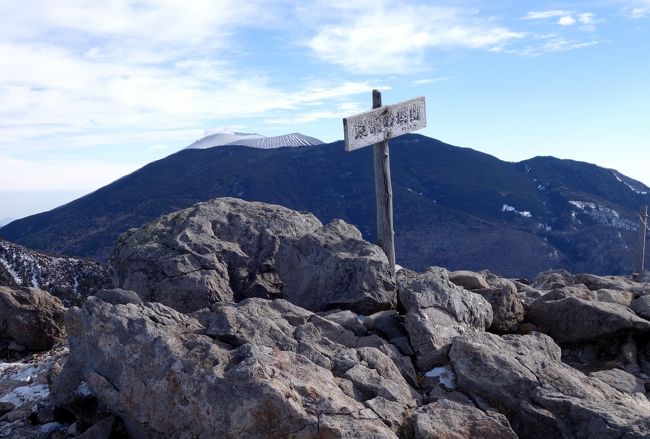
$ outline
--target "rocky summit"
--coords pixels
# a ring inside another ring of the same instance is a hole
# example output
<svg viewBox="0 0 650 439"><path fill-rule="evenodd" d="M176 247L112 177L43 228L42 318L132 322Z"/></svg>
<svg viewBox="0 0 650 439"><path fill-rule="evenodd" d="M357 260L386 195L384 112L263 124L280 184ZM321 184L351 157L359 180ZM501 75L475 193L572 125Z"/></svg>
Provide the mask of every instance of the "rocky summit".
<svg viewBox="0 0 650 439"><path fill-rule="evenodd" d="M111 254L112 287L98 290L68 309L46 291L14 285L0 288L0 336L26 346L22 357L0 365L0 437L33 438L511 438L646 438L650 436L650 284L623 277L548 271L527 279L505 279L487 271L454 271L432 266L418 272L401 267L393 278L386 256L378 247L364 240L357 228L339 219L323 224L313 215L280 206L221 197L161 217L118 238ZM38 345L23 337L26 332L45 343Z"/></svg>

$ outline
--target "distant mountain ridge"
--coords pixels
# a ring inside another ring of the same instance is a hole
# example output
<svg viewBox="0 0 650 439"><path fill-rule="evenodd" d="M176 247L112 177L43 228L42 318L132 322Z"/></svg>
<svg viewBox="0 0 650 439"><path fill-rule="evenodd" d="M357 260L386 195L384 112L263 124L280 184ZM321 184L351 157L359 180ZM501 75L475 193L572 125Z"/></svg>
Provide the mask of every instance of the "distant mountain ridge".
<svg viewBox="0 0 650 439"><path fill-rule="evenodd" d="M609 274L628 273L633 269L639 205L650 202L648 187L613 170L586 163L549 157L538 157L518 163L510 163L471 149L452 146L424 136L411 134L391 140L391 159L395 212L397 260L401 265L419 269L433 264L455 269L488 269L501 275L528 276L550 268L564 268L570 271ZM258 149L232 145L203 149L187 149L155 162L88 195L51 211L18 220L0 229L0 237L32 248L68 255L88 256L101 260L107 259L116 238L129 228L142 225L161 215L216 197L227 196L279 204L293 209L311 211L324 222L339 218L355 224L369 241L375 240L375 210L372 148L365 148L346 154L341 141L335 143L290 148Z"/></svg>

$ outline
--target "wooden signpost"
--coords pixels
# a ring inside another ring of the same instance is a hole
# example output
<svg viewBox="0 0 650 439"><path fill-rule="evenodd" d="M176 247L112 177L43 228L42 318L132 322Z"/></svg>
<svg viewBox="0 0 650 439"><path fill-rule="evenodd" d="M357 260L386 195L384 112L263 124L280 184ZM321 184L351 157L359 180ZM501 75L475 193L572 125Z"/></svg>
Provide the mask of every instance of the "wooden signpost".
<svg viewBox="0 0 650 439"><path fill-rule="evenodd" d="M637 259L636 271L640 277L644 273L645 260L646 238L648 226L648 205L642 205L641 208L640 218L639 233L639 239Z"/></svg>
<svg viewBox="0 0 650 439"><path fill-rule="evenodd" d="M426 110L424 97L420 97L392 105L382 106L381 93L377 90L373 90L372 94L373 102L373 110L348 117L343 119L345 147L348 152L373 144L374 156L375 187L377 211L377 235L380 247L384 250L389 260L393 276L395 276L395 260L392 189L390 171L388 139L426 127Z"/></svg>

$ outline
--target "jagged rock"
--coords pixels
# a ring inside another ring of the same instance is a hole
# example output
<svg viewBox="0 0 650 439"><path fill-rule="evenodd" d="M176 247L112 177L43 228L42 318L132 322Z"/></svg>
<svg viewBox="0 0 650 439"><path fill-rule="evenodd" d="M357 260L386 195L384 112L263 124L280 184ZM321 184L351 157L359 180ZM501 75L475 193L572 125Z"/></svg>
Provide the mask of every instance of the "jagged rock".
<svg viewBox="0 0 650 439"><path fill-rule="evenodd" d="M576 283L582 283L588 288L593 291L604 289L623 291L627 291L641 295L648 293L650 293L650 285L639 284L626 277L620 276L600 276L589 274L577 274L575 278Z"/></svg>
<svg viewBox="0 0 650 439"><path fill-rule="evenodd" d="M108 267L91 260L85 259L53 256L31 250L21 246L0 239L0 285L15 287L19 286L40 288L62 300L65 305L77 304L89 295L93 294L101 288L111 287L111 276Z"/></svg>
<svg viewBox="0 0 650 439"><path fill-rule="evenodd" d="M124 422L127 432L133 437L172 436L181 434L198 437L396 437L382 420L399 419L397 407L416 407L419 396L403 377L404 369L392 356L399 356L395 349L375 336L358 337L340 325L282 300L247 299L238 304L215 304L213 310L203 309L189 317L161 304L111 304L91 296L81 308L71 308L66 317L71 355L53 390L53 400L60 401L56 393L78 387L85 381L93 394ZM364 404L379 397L397 403L393 409L379 415ZM57 387L61 379L67 382Z"/></svg>
<svg viewBox="0 0 650 439"><path fill-rule="evenodd" d="M630 306L635 297L634 293L626 291L615 290L607 289L602 289L595 291L595 299L600 302L615 303L628 307Z"/></svg>
<svg viewBox="0 0 650 439"><path fill-rule="evenodd" d="M361 319L360 316L348 310L335 310L321 314L322 317L339 324L350 331L352 331L357 336L364 336L368 334L368 330Z"/></svg>
<svg viewBox="0 0 650 439"><path fill-rule="evenodd" d="M525 312L523 304L518 294L517 289L513 282L506 279L499 279L498 281L494 280L491 281L491 287L487 288L474 290L473 292L479 294L491 304L493 312L493 321L489 328L490 329L497 332L517 332L519 329L519 323L523 321Z"/></svg>
<svg viewBox="0 0 650 439"><path fill-rule="evenodd" d="M526 315L526 320L538 326L539 330L550 335L556 341L562 343L571 343L595 340L601 337L629 333L650 333L650 321L640 318L629 309L619 304L595 302L572 297L568 297L564 299L553 301L538 300L530 306Z"/></svg>
<svg viewBox="0 0 650 439"><path fill-rule="evenodd" d="M647 320L650 320L650 295L645 295L647 296L642 296L636 299L630 304L630 308L639 316Z"/></svg>
<svg viewBox="0 0 650 439"><path fill-rule="evenodd" d="M79 436L76 436L77 439L109 439L115 425L116 421L115 417L110 416L103 419L92 426Z"/></svg>
<svg viewBox="0 0 650 439"><path fill-rule="evenodd" d="M31 351L47 350L64 336L63 325L63 316L65 312L65 308L59 299L42 290L35 288L13 288L0 286L0 337L10 338Z"/></svg>
<svg viewBox="0 0 650 439"><path fill-rule="evenodd" d="M590 378L562 363L560 349L550 337L537 333L522 336L516 335L497 336L493 334L472 332L456 338L449 354L457 379L458 387L476 401L480 401L507 415L513 429L520 437L533 438L568 437L592 438L647 437L650 427L650 402L645 396L624 394L597 379Z"/></svg>
<svg viewBox="0 0 650 439"><path fill-rule="evenodd" d="M416 365L422 371L447 362L447 354L453 338L469 331L484 331L492 322L493 314L491 305L482 297L455 285L449 281L446 270L432 266L426 271L418 274L404 270L399 273L399 299L406 311L405 326L416 355Z"/></svg>
<svg viewBox="0 0 650 439"><path fill-rule="evenodd" d="M282 284L275 270L275 258L282 237L301 236L320 227L321 223L312 214L296 212L280 206L226 198L218 198L162 217L139 229L131 230L119 238L113 250L110 261L114 271L114 281L117 287L137 292L145 301L159 302L184 312L192 312L220 301L242 300L247 297L278 297L282 290Z"/></svg>
<svg viewBox="0 0 650 439"><path fill-rule="evenodd" d="M397 301L395 286L386 255L380 248L363 240L361 234L355 227L340 220L336 220L297 239L286 239L281 243L276 260L277 271L284 285L283 298L312 311L321 311L334 308L351 309L362 314L369 314L394 307Z"/></svg>
<svg viewBox="0 0 650 439"><path fill-rule="evenodd" d="M418 408L411 419L415 437L419 439L436 439L440 438L457 439L471 439L475 438L488 439L516 439L517 435L512 430L506 418L502 415L486 413L471 405L443 399L428 405Z"/></svg>
<svg viewBox="0 0 650 439"><path fill-rule="evenodd" d="M598 379L606 383L620 392L631 394L638 393L645 394L646 390L645 391L644 381L625 371L620 369L610 369L590 373L589 377Z"/></svg>
<svg viewBox="0 0 650 439"><path fill-rule="evenodd" d="M142 299L134 291L119 289L102 289L96 293L96 297L106 302L113 304L126 304L130 303L137 304L143 304Z"/></svg>
<svg viewBox="0 0 650 439"><path fill-rule="evenodd" d="M538 274L532 281L531 286L534 288L542 290L552 290L576 284L574 278L567 270L550 270Z"/></svg>
<svg viewBox="0 0 650 439"><path fill-rule="evenodd" d="M451 282L468 290L482 289L489 288L490 286L482 275L479 273L463 270L461 271L456 271L449 273L449 279Z"/></svg>
<svg viewBox="0 0 650 439"><path fill-rule="evenodd" d="M585 285L581 284L566 286L565 287L557 288L543 295L539 300L546 301L555 301L570 297L576 297L580 299L592 301L596 301L596 293L588 289Z"/></svg>
<svg viewBox="0 0 650 439"><path fill-rule="evenodd" d="M395 286L391 278L388 262L381 249L362 240L360 231L340 220L324 226L311 214L297 212L280 206L228 198L218 198L162 217L147 226L124 234L117 242L111 257L117 287L136 291L144 300L163 303L183 312L191 312L221 301L240 301L249 297L275 298L283 297L303 307L316 311L348 309L365 314L392 307L396 300Z"/></svg>
<svg viewBox="0 0 650 439"><path fill-rule="evenodd" d="M19 361L11 363L0 363L0 437L16 439L49 438L51 434L64 431L68 427L53 421L54 414L52 406L48 402L49 388L47 378L53 366L66 360L68 349L62 345L58 345L48 351L35 353L23 358Z"/></svg>
<svg viewBox="0 0 650 439"><path fill-rule="evenodd" d="M404 387L406 380L412 384L416 383L413 367L409 359L403 356L396 348L375 335L359 336L335 322L310 312L281 299L270 301L259 299L249 299L236 305L216 304L211 312L203 310L195 315L207 329L206 334L235 346L248 343L297 352L307 357L320 366L340 370L341 374L348 371L350 357L353 365L358 362L357 357L373 364L386 363L380 368L386 372L389 380L399 383L401 393L412 399L416 397L408 386ZM342 360L343 352L347 352L345 361Z"/></svg>

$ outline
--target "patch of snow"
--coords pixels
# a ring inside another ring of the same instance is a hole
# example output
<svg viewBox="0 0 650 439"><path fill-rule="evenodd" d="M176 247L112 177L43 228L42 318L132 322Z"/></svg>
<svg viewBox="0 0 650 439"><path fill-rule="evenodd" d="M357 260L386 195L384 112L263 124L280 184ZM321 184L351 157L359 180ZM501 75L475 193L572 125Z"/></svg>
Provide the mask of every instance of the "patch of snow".
<svg viewBox="0 0 650 439"><path fill-rule="evenodd" d="M45 384L30 384L30 385L18 387L4 396L0 397L0 402L8 402L14 404L17 408L28 403L34 403L45 398L49 395L49 387Z"/></svg>
<svg viewBox="0 0 650 439"><path fill-rule="evenodd" d="M646 191L642 191L634 187L628 183L622 180L616 172L612 172L616 179L621 183L622 183L628 187L629 189L638 194L645 195L649 193Z"/></svg>
<svg viewBox="0 0 650 439"><path fill-rule="evenodd" d="M635 223L629 220L622 218L616 210L591 202L572 200L568 202L579 209L584 213L588 215L595 221L601 224L608 225L618 228L628 230L636 230L637 226ZM576 219L576 212L572 212L572 217Z"/></svg>
<svg viewBox="0 0 650 439"><path fill-rule="evenodd" d="M68 427L64 425L57 422L50 422L40 426L40 431L46 434L52 433L56 431L60 431L67 430Z"/></svg>
<svg viewBox="0 0 650 439"><path fill-rule="evenodd" d="M532 216L531 212L527 211L518 211L515 207L505 204L504 204L501 211L504 212L513 212L527 218L531 218Z"/></svg>
<svg viewBox="0 0 650 439"><path fill-rule="evenodd" d="M19 381L27 383L31 383L35 380L39 370L37 366L33 364L15 363L0 363L0 375L4 379L14 381Z"/></svg>
<svg viewBox="0 0 650 439"><path fill-rule="evenodd" d="M7 261L2 257L0 257L0 263L7 271L18 285L22 285L22 281L19 276L17 272L16 272L8 261Z"/></svg>
<svg viewBox="0 0 650 439"><path fill-rule="evenodd" d="M82 382L79 386L77 390L77 394L81 396L89 396L93 393L90 390L90 389L86 382Z"/></svg>
<svg viewBox="0 0 650 439"><path fill-rule="evenodd" d="M455 380L456 378L454 373L450 366L445 366L441 367L437 367L425 373L425 376L431 378L438 378L439 383L446 389L450 391L455 390Z"/></svg>
<svg viewBox="0 0 650 439"><path fill-rule="evenodd" d="M538 226L540 229L545 231L548 232L552 231L552 227L548 225L543 223L539 223Z"/></svg>

